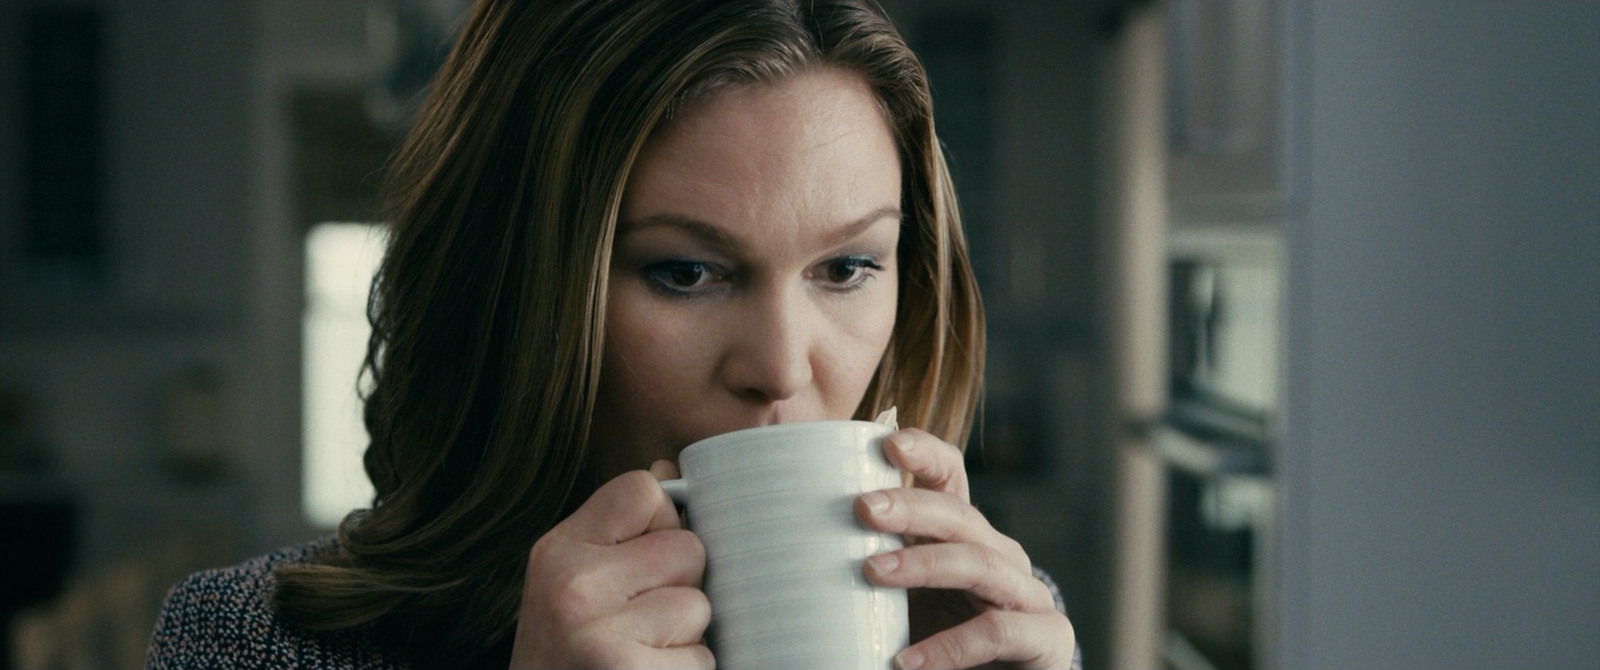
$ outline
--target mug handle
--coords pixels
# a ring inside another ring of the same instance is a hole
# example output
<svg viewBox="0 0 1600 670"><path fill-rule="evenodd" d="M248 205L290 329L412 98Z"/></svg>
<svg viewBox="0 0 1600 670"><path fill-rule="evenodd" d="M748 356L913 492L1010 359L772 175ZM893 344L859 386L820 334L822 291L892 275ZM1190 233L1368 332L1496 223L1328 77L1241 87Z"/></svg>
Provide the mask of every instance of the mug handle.
<svg viewBox="0 0 1600 670"><path fill-rule="evenodd" d="M658 483L676 505L683 506L687 506L688 493L686 481L680 478L671 480L662 481Z"/></svg>

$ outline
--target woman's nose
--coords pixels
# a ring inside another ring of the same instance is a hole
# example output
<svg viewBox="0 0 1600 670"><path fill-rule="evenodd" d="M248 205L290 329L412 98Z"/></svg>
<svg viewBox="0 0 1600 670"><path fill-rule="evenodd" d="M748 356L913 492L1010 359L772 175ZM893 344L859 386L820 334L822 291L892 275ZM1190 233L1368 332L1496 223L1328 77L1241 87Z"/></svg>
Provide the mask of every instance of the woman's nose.
<svg viewBox="0 0 1600 670"><path fill-rule="evenodd" d="M812 382L814 332L821 317L809 310L805 298L795 292L775 291L771 295L752 296L751 309L744 310L743 321L733 332L723 369L724 383L730 391L743 398L760 402L776 402L792 398Z"/></svg>

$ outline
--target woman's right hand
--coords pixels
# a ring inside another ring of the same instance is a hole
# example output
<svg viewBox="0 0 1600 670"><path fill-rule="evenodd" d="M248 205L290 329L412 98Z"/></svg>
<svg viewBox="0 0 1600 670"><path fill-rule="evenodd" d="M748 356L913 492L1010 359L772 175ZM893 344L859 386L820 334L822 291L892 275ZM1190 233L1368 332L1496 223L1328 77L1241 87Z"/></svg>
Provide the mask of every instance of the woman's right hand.
<svg viewBox="0 0 1600 670"><path fill-rule="evenodd" d="M630 471L601 486L580 508L537 541L529 554L511 661L511 668L610 668L641 667L712 668L715 660L701 639L710 619L710 603L699 587L705 564L704 548L697 537L683 527L672 503L657 481L676 474L673 465L659 460L650 471Z"/></svg>

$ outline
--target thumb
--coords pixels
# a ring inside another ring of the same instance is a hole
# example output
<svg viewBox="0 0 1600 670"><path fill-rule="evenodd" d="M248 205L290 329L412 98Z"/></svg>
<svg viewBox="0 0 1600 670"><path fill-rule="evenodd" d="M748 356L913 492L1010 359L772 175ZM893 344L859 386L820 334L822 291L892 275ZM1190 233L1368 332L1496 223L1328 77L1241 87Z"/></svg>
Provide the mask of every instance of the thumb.
<svg viewBox="0 0 1600 670"><path fill-rule="evenodd" d="M614 545L657 530L680 527L675 509L658 480L649 473L635 470L620 475L603 485L566 519L556 526L570 537L589 544Z"/></svg>
<svg viewBox="0 0 1600 670"><path fill-rule="evenodd" d="M655 460L649 468L649 473L659 481L664 481L679 478L680 474L678 467L672 461L664 460Z"/></svg>

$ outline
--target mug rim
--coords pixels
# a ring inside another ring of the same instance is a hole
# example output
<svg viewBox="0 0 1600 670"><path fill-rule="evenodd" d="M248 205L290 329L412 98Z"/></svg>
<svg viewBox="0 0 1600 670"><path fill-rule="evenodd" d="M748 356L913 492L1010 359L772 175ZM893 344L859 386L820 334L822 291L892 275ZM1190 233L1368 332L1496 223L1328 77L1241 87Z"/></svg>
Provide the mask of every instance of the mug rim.
<svg viewBox="0 0 1600 670"><path fill-rule="evenodd" d="M894 432L889 426L878 422L854 419L846 420L823 420L772 424L741 429L704 438L693 443L681 450L677 456L679 462L692 451L698 452L725 441L745 438L751 433L759 432L779 436L786 432L795 432L823 427L845 428L850 427L862 428L867 427L882 429L887 433Z"/></svg>

